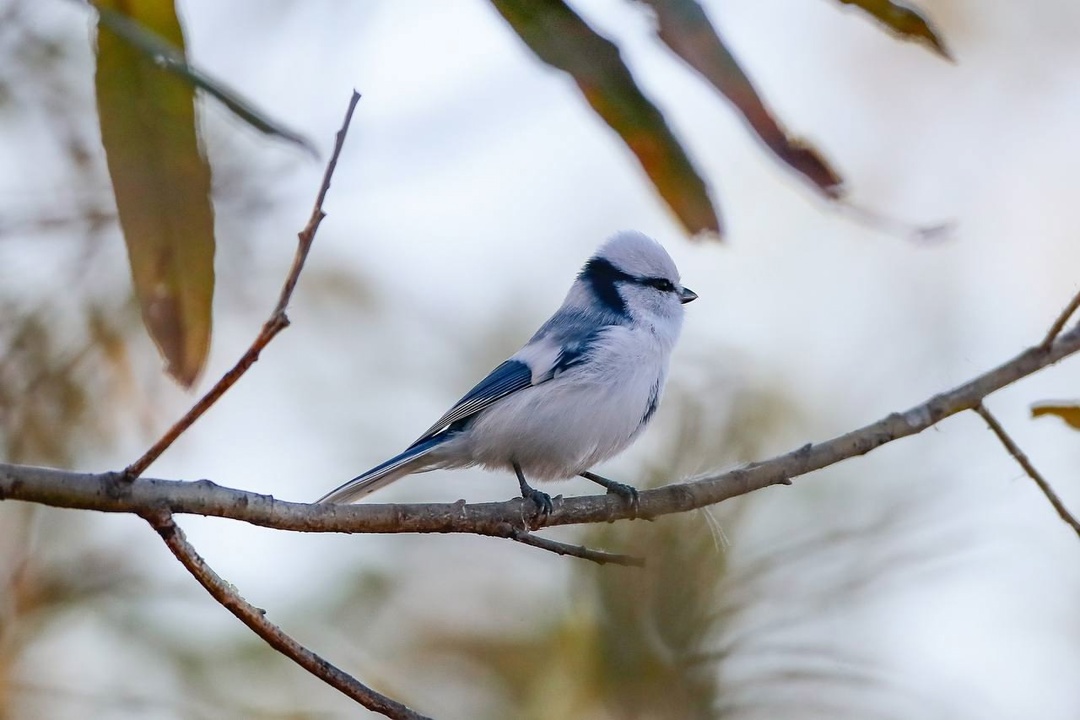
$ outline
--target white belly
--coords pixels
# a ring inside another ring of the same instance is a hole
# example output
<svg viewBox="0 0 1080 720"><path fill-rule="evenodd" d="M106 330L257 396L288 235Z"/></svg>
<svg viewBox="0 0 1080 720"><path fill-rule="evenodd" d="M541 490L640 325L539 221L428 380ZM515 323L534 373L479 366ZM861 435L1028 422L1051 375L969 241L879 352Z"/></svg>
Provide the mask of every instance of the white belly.
<svg viewBox="0 0 1080 720"><path fill-rule="evenodd" d="M667 350L656 343L643 343L631 336L629 330L620 330L594 355L590 363L573 368L547 382L525 389L505 398L476 416L459 442L452 442L454 455L469 457L467 464L478 464L489 468L510 470L516 462L529 479L546 480L570 478L619 453L637 437L643 427L643 420L659 401L667 370ZM613 384L610 378L619 378L620 382Z"/></svg>

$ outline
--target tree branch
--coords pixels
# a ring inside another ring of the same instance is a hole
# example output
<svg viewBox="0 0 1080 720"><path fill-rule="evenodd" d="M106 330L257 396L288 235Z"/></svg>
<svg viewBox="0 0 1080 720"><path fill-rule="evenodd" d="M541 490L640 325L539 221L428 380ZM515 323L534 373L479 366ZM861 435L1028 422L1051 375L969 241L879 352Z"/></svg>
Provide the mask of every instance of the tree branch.
<svg viewBox="0 0 1080 720"><path fill-rule="evenodd" d="M167 510L156 509L141 513L162 538L172 553L213 598L277 651L285 655L312 674L369 709L398 720L431 720L398 702L378 693L300 644L266 618L265 612L244 600L235 589L211 568L188 541L181 528L175 524L172 514Z"/></svg>
<svg viewBox="0 0 1080 720"><path fill-rule="evenodd" d="M1080 306L1080 292L1077 292L1069 303L1058 316L1045 337L1039 348L1048 349L1060 334L1067 322L1077 310Z"/></svg>
<svg viewBox="0 0 1080 720"><path fill-rule="evenodd" d="M277 305L248 349L231 369L201 398L152 446L139 458L125 469L123 475L128 481L137 478L224 394L236 383L258 359L261 351L290 323L285 311L294 291L319 226L326 213L322 209L355 107L361 97L354 89L351 97L342 126L336 134L335 146L324 173L321 185L310 217L305 227L298 235L298 245L290 271L283 285Z"/></svg>
<svg viewBox="0 0 1080 720"><path fill-rule="evenodd" d="M298 643L266 618L264 612L246 602L232 586L217 575L187 541L182 531L174 522L172 512L157 505L140 513L156 530L176 557L216 600L276 650L328 684L369 709L400 720L429 720L398 702L378 693ZM182 434L246 373L258 359L261 352L289 323L286 310L302 271L319 226L326 215L322 208L356 106L360 97L354 89L341 127L336 134L334 147L326 168L309 220L298 236L298 243L291 267L282 287L277 304L251 345L232 368L142 456L118 475L109 478L114 485L130 485Z"/></svg>
<svg viewBox="0 0 1080 720"><path fill-rule="evenodd" d="M1062 520L1071 527L1080 537L1080 523L1068 510L1048 482L1043 478L1020 448L986 407L980 402L974 409L984 420L1006 449L1045 495Z"/></svg>
<svg viewBox="0 0 1080 720"><path fill-rule="evenodd" d="M88 474L0 463L0 499L21 500L55 506L114 512L143 513L154 508L167 508L172 512L231 518L270 528L307 532L386 533L470 533L505 538L505 525L523 528L521 498L499 503L313 505L281 501L270 496L222 487L207 480L192 482L144 478L132 483L121 481L118 473ZM876 422L833 439L729 471L641 492L637 517L648 518L700 508L795 478L853 457L860 456L897 439L914 435L959 412L975 409L985 397L1080 350L1080 327L1061 334L1049 348L1034 347L966 383L933 397L903 413L893 413ZM541 524L558 525L605 522L630 518L634 511L618 496L601 495L556 499L554 510Z"/></svg>
<svg viewBox="0 0 1080 720"><path fill-rule="evenodd" d="M576 557L594 562L603 565L607 563L624 566L645 567L645 559L640 557L628 555L611 553L592 549L582 546L564 543L535 535L527 530L506 525L506 537L520 543L555 553L559 555Z"/></svg>

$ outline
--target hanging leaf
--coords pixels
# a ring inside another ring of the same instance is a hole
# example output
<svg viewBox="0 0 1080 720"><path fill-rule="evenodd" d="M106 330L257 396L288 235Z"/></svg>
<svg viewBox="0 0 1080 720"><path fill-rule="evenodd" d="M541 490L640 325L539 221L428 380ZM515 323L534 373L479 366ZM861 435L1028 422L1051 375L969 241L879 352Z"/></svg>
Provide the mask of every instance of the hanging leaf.
<svg viewBox="0 0 1080 720"><path fill-rule="evenodd" d="M705 182L697 172L660 112L638 87L614 44L594 31L561 0L491 0L492 4L536 55L546 63L571 75L595 112L616 132L635 155L656 189L691 235L706 232L720 235L720 221Z"/></svg>
<svg viewBox="0 0 1080 720"><path fill-rule="evenodd" d="M98 24L96 90L102 137L137 296L147 329L168 365L168 371L181 385L192 386L205 364L211 336L211 308L214 284L214 222L210 197L211 181L210 168L198 144L192 84L159 65L100 20ZM103 0L97 4L104 11L123 12L183 53L184 37L173 4L168 0Z"/></svg>
<svg viewBox="0 0 1080 720"><path fill-rule="evenodd" d="M914 9L900 3L887 0L837 0L844 4L856 6L873 17L898 36L905 39L924 43L944 58L954 62L953 57L938 34L927 19Z"/></svg>
<svg viewBox="0 0 1080 720"><path fill-rule="evenodd" d="M643 0L655 11L658 36L677 55L704 77L737 108L752 129L764 143L780 160L805 177L828 197L835 198L841 194L842 180L814 148L797 139L790 138L774 118L749 79L723 41L696 0Z"/></svg>
<svg viewBox="0 0 1080 720"><path fill-rule="evenodd" d="M1080 405L1072 404L1050 403L1041 403L1031 407L1031 413L1033 418L1037 418L1043 416L1051 416L1058 417L1071 427L1080 430Z"/></svg>
<svg viewBox="0 0 1080 720"><path fill-rule="evenodd" d="M124 13L110 8L103 2L96 2L100 23L124 39L163 68L175 74L214 97L240 118L259 131L295 143L314 155L315 149L311 142L299 134L286 128L255 108L221 82L209 76L186 61L183 52L159 35L150 31Z"/></svg>

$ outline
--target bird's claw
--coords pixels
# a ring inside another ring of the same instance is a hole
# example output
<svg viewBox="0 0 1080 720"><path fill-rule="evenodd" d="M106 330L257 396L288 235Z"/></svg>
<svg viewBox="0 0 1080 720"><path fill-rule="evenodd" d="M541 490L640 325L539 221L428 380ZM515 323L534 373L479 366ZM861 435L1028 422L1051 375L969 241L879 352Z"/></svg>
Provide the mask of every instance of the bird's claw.
<svg viewBox="0 0 1080 720"><path fill-rule="evenodd" d="M533 488L528 484L520 466L515 462L512 466L519 482L519 487L523 498L531 501L537 507L537 514L541 517L547 517L553 510L552 498L548 494Z"/></svg>
<svg viewBox="0 0 1080 720"><path fill-rule="evenodd" d="M608 494L613 494L617 495L629 504L632 512L632 517L637 517L640 505L639 493L637 489L629 485L612 480L588 471L580 472L580 476L598 484L605 488Z"/></svg>
<svg viewBox="0 0 1080 720"><path fill-rule="evenodd" d="M528 488L528 492L523 493L523 498L531 502L536 506L538 514L542 517L546 517L552 513L553 509L553 503L550 495L542 491L532 488Z"/></svg>
<svg viewBox="0 0 1080 720"><path fill-rule="evenodd" d="M613 494L617 495L629 504L634 515L637 515L640 505L639 491L635 488L629 485L612 481L607 487L607 494Z"/></svg>

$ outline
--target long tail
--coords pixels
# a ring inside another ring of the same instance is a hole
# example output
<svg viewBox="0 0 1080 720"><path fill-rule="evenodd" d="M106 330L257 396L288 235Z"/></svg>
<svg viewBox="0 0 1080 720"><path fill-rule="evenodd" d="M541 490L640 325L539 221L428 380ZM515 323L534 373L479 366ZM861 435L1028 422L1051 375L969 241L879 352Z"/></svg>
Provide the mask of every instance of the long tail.
<svg viewBox="0 0 1080 720"><path fill-rule="evenodd" d="M318 503L351 503L406 475L423 470L424 463L417 462L448 438L441 435L413 446L396 456L342 485L316 501Z"/></svg>

